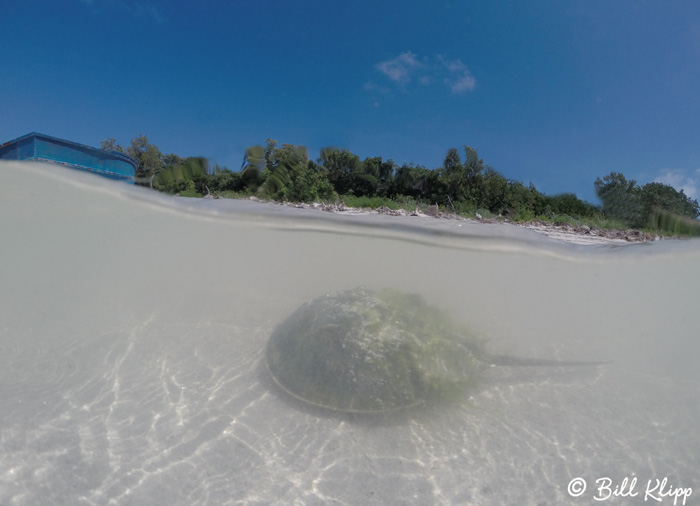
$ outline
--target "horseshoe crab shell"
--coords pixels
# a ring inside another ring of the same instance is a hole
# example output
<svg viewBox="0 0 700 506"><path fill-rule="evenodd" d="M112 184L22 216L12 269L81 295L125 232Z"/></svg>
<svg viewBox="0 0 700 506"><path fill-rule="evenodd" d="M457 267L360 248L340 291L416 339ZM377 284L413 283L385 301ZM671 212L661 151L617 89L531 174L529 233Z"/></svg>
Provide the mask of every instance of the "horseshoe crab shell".
<svg viewBox="0 0 700 506"><path fill-rule="evenodd" d="M342 412L379 413L412 407L433 399L443 399L453 396L474 380L482 361L472 351L479 344L473 341L468 347L445 312L428 304L419 296L388 289L376 291L361 287L325 295L304 304L280 324L271 335L266 352L267 367L275 383L290 395L312 405Z"/></svg>

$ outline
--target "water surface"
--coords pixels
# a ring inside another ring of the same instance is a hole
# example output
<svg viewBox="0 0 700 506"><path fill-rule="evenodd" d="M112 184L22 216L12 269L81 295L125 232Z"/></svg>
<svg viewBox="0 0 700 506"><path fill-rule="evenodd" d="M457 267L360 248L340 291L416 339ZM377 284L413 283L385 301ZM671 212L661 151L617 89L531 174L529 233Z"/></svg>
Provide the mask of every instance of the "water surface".
<svg viewBox="0 0 700 506"><path fill-rule="evenodd" d="M695 489L687 504L696 504L700 495L699 368L697 290L700 285L700 241L676 241L621 247L587 247L559 244L521 228L409 217L340 216L255 203L168 198L89 175L44 165L2 163L0 175L0 505L287 504L594 504L595 479L610 476L613 486L636 475L638 496L624 499L642 505L647 481L667 478L669 486ZM352 418L305 408L281 395L269 382L262 360L267 339L275 326L307 299L360 284L416 292L489 340L492 351L530 357L610 361L605 366L586 368L490 368L481 383L452 405L382 420ZM578 476L589 483L581 498L572 498L566 488Z"/></svg>

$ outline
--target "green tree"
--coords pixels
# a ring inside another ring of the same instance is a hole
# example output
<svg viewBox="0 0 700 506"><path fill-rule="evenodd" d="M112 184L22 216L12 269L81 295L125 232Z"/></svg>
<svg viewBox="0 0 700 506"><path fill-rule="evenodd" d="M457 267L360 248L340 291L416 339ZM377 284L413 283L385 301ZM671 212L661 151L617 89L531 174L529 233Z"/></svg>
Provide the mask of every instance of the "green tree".
<svg viewBox="0 0 700 506"><path fill-rule="evenodd" d="M443 194L435 196L434 200L449 204L456 202L467 203L470 208L487 207L494 197L486 195L485 178L485 168L482 159L478 158L477 151L470 147L464 145L465 157L464 163L460 158L459 151L455 148L450 148L446 155L441 168L435 171ZM491 181L491 186L494 186L495 181Z"/></svg>
<svg viewBox="0 0 700 506"><path fill-rule="evenodd" d="M455 148L450 148L447 153L443 162L442 170L437 172L444 186L446 200L450 202L459 202L468 200L469 196L469 191L466 170L462 164L458 150Z"/></svg>
<svg viewBox="0 0 700 506"><path fill-rule="evenodd" d="M113 138L108 138L102 141L100 149L103 151L111 152L126 153L125 149L115 141L117 140Z"/></svg>
<svg viewBox="0 0 700 506"><path fill-rule="evenodd" d="M627 180L622 173L611 172L609 175L603 177L603 179L597 178L594 184L596 193L602 202L602 212L607 217L619 220L629 226L640 226L643 222L643 205L641 199L641 191L635 180Z"/></svg>
<svg viewBox="0 0 700 506"><path fill-rule="evenodd" d="M291 184L288 190L288 199L292 201L299 202L332 201L336 200L338 197L333 187L326 177L325 174L319 171L317 166L311 162L307 167L303 168Z"/></svg>
<svg viewBox="0 0 700 506"><path fill-rule="evenodd" d="M137 167L135 173L136 178L142 182L147 181L151 184L154 177L162 170L167 158L167 166L174 166L183 162L177 155L168 155L165 158L156 145L149 143L147 136L140 134L139 136L132 138L131 144L125 149L112 138L105 139L101 144L102 151L114 151L127 154L137 162Z"/></svg>
<svg viewBox="0 0 700 506"><path fill-rule="evenodd" d="M266 164L266 148L259 145L246 148L245 154L241 168L241 179L245 187L251 191L257 191L260 186L264 181L263 174Z"/></svg>
<svg viewBox="0 0 700 506"><path fill-rule="evenodd" d="M359 157L346 149L340 149L332 147L326 147L321 149L320 156L317 163L326 171L326 175L336 192L340 195L348 194L352 188L353 179L356 173L360 172L362 168L362 163Z"/></svg>
<svg viewBox="0 0 700 506"><path fill-rule="evenodd" d="M152 179L154 188L171 193L175 193L186 190L190 187L200 193L207 193L207 176L209 168L208 162L205 158L197 157L190 157L183 160L181 164L177 165L171 165L166 168L161 169Z"/></svg>
<svg viewBox="0 0 700 506"><path fill-rule="evenodd" d="M245 186L240 172L233 172L229 169L223 168L208 176L207 180L207 184L211 192L233 191L238 192L245 190Z"/></svg>
<svg viewBox="0 0 700 506"><path fill-rule="evenodd" d="M484 172L479 185L480 189L478 199L474 199L476 208L484 208L495 214L507 213L511 211L506 203L509 186L508 179L492 168L488 168Z"/></svg>
<svg viewBox="0 0 700 506"><path fill-rule="evenodd" d="M443 167L445 171L449 174L457 174L461 175L463 171L463 168L458 150L455 148L450 148L447 153L443 162Z"/></svg>
<svg viewBox="0 0 700 506"><path fill-rule="evenodd" d="M301 145L283 144L279 148L276 140L268 138L265 146L253 146L246 149L241 171L240 182L250 191L257 191L267 197L275 199L288 199L297 200L297 195L305 193L300 186L302 182L294 186L296 179L309 168L315 168L314 164L309 161L307 148ZM310 182L308 173L305 180Z"/></svg>
<svg viewBox="0 0 700 506"><path fill-rule="evenodd" d="M163 166L163 156L157 146L149 143L147 136L140 134L139 136L132 139L130 146L126 150L127 154L136 160L138 164L136 171L136 177L141 178L151 178L159 173Z"/></svg>
<svg viewBox="0 0 700 506"><path fill-rule="evenodd" d="M592 205L579 199L574 193L563 193L558 195L550 196L545 196L545 209L538 210L538 214L544 214L550 217L557 215L565 215L573 217L590 217L595 214L596 208Z"/></svg>
<svg viewBox="0 0 700 506"><path fill-rule="evenodd" d="M534 210L536 206L536 194L532 191L531 187L527 187L521 182L512 180L508 180L504 202L506 211L510 214L523 216L534 217Z"/></svg>
<svg viewBox="0 0 700 506"><path fill-rule="evenodd" d="M643 207L642 221L647 224L652 217L655 211L663 210L679 216L691 218L697 218L700 213L697 200L690 199L682 190L678 191L672 186L656 182L645 184L641 189L641 200Z"/></svg>
<svg viewBox="0 0 700 506"><path fill-rule="evenodd" d="M308 167L308 150L303 146L297 146L290 144L283 144L281 148L276 148L276 141L272 141L268 138L268 147L266 150L266 168L264 174L264 182L261 188L264 194L272 198L281 199L285 199L289 198L287 192L300 173Z"/></svg>
<svg viewBox="0 0 700 506"><path fill-rule="evenodd" d="M430 176L436 173L422 166L416 166L412 164L404 164L397 168L393 179L389 187L388 193L390 197L395 197L400 195L412 197L416 199L427 198L430 194L430 182L434 183L433 187L438 186Z"/></svg>
<svg viewBox="0 0 700 506"><path fill-rule="evenodd" d="M368 157L362 162L363 168L363 172L376 177L380 185L387 185L392 181L396 167L396 166L392 160L383 161L382 157Z"/></svg>
<svg viewBox="0 0 700 506"><path fill-rule="evenodd" d="M394 176L396 168L396 164L391 159L384 161L379 157L378 175L379 181L377 190L377 194L381 196L386 196Z"/></svg>
<svg viewBox="0 0 700 506"><path fill-rule="evenodd" d="M464 167L465 171L466 185L468 189L468 198L476 202L478 202L483 199L483 185L484 173L486 169L483 160L479 158L476 150L466 145L464 146L465 154L465 160Z"/></svg>
<svg viewBox="0 0 700 506"><path fill-rule="evenodd" d="M163 155L163 169L167 169L181 165L184 161L180 156L173 154Z"/></svg>
<svg viewBox="0 0 700 506"><path fill-rule="evenodd" d="M361 195L374 196L382 193L386 195L385 186L383 193L381 187L383 182L381 176L383 163L381 157L367 157L362 163L362 168L361 172L356 174L352 183L355 195Z"/></svg>

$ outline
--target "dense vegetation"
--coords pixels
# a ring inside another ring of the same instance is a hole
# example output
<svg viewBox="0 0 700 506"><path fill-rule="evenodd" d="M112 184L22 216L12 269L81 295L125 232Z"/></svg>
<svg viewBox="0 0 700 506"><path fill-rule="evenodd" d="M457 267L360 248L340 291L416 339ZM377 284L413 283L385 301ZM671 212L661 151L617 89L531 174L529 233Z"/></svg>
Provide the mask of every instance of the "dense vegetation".
<svg viewBox="0 0 700 506"><path fill-rule="evenodd" d="M267 139L266 145L247 148L240 171L210 165L206 159L197 157L182 158L174 154L164 155L141 134L125 150L112 139L105 139L101 149L127 153L138 161L137 182L165 192L187 196L211 195L225 197L255 196L281 201L306 202L343 202L351 206L379 206L411 208L436 204L442 209L465 215L501 216L519 221L540 220L591 223L598 226L647 228L691 235L700 235L700 227L696 219L700 213L698 203L672 187L661 183L649 183L641 187L614 171L593 184L603 206L597 206L581 200L572 192L551 196L539 192L535 187L507 178L483 162L474 148L464 146L464 158L455 147L448 150L442 166L434 169L408 164L399 165L379 157L360 158L347 149L323 148L317 161L310 160L306 147L287 144L278 145L277 140Z"/></svg>

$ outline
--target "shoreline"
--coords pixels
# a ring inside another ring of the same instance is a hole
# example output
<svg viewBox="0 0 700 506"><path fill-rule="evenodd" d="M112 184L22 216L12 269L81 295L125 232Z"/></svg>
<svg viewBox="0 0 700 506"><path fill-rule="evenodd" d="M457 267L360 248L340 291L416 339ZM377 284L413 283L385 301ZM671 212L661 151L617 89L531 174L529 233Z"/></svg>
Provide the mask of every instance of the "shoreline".
<svg viewBox="0 0 700 506"><path fill-rule="evenodd" d="M451 213L440 212L436 206L429 206L426 213L418 210L408 211L402 209L396 210L386 207L372 208L354 208L343 205L316 203L311 204L269 201L263 201L254 196L248 199L258 202L267 202L292 208L311 209L331 213L349 215L367 215L410 216L477 223L509 225L527 229L556 241L580 245L613 244L629 244L659 241L665 237L633 229L602 229L585 225L574 226L566 223L550 223L537 220L525 222L513 222L506 219L484 218L467 218Z"/></svg>
<svg viewBox="0 0 700 506"><path fill-rule="evenodd" d="M485 224L505 227L509 226L532 231L538 236L543 236L555 242L584 246L603 245L627 245L673 239L683 239L678 237L666 237L636 229L606 229L584 225L574 225L562 222L547 222L539 220L524 222L517 222L504 218L483 218L477 214L475 218L468 218L452 213L441 212L437 205L429 206L423 210L416 209L412 211L401 209L396 210L385 206L374 208L356 208L347 206L341 202L340 204L312 203L299 203L263 199L253 196L245 198L232 198L220 197L209 194L201 199L206 200L230 200L298 209L303 209L311 212L316 211L339 215L360 216L382 215L408 218L417 217L426 220L431 217L443 223L452 221L467 224ZM180 198L179 193L174 196Z"/></svg>

